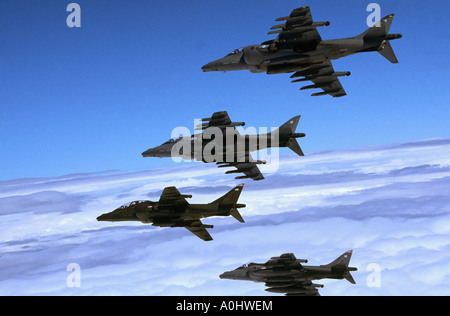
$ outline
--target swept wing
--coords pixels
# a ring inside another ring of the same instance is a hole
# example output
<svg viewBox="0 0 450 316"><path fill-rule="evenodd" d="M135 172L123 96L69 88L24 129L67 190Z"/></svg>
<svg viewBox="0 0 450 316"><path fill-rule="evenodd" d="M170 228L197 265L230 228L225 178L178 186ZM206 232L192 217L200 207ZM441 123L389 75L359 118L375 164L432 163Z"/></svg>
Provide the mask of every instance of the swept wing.
<svg viewBox="0 0 450 316"><path fill-rule="evenodd" d="M341 84L338 77L343 76L349 76L351 72L335 72L331 62L329 61L325 61L314 65L306 69L300 69L291 76L291 78L295 78L304 77L302 78L293 80L292 83L298 82L311 81L315 84L311 85L302 87L301 90L316 89L322 89L324 92L314 93L313 92L312 96L330 95L334 97L341 97L347 95Z"/></svg>
<svg viewBox="0 0 450 316"><path fill-rule="evenodd" d="M222 111L220 112L216 112L209 118L204 118L200 121L204 122L196 126L196 130L206 130L206 129L211 127L215 127L223 129L230 128L238 126L243 126L246 124L243 122L232 122L227 112L226 111Z"/></svg>
<svg viewBox="0 0 450 316"><path fill-rule="evenodd" d="M245 159L241 159L239 155L235 157L237 161L243 161L241 162L221 162L217 163L219 168L228 168L233 167L237 169L231 170L226 172L225 174L236 174L243 173L245 176L239 176L234 179L251 179L255 181L263 180L265 179L258 167L258 164L264 164L264 161L257 161L253 159L250 153L246 152L243 157Z"/></svg>
<svg viewBox="0 0 450 316"><path fill-rule="evenodd" d="M161 206L167 205L172 206L185 206L189 204L186 199L186 198L190 198L193 196L189 195L182 195L178 190L176 187L166 187L163 191L158 204Z"/></svg>
<svg viewBox="0 0 450 316"><path fill-rule="evenodd" d="M278 37L270 43L278 49L291 49L298 53L303 53L315 50L322 39L316 27L326 26L330 25L330 22L314 22L311 14L310 7L302 7L293 10L290 16L279 18L275 21L285 21L284 24L274 26L275 31L269 32L269 34L279 33ZM269 70L275 73L281 69L289 69L285 72L290 72L295 71L295 73L291 78L305 77L300 79L296 79L292 82L311 81L315 84L300 89L302 90L313 89L318 88L323 90L323 92L313 94L313 96L330 95L334 97L341 97L346 95L346 93L337 77L351 74L348 72L335 72L330 60L318 63L312 64L298 63L297 65L294 61L291 65L277 65L269 66Z"/></svg>
<svg viewBox="0 0 450 316"><path fill-rule="evenodd" d="M278 18L276 21L285 21L285 24L276 25L272 27L272 31L267 34L279 34L277 38L273 42L278 49L292 49L297 52L309 51L315 49L322 39L316 27L327 25L331 24L328 22L314 22L311 13L309 6L298 8L293 10L290 16Z"/></svg>
<svg viewBox="0 0 450 316"><path fill-rule="evenodd" d="M265 266L273 271L275 275L281 271L284 271L285 276L274 276L266 279L265 284L267 288L266 291L274 293L281 293L290 296L318 296L319 294L317 288L324 286L317 284L313 284L310 279L306 278L304 275L302 263L306 263L308 260L298 259L291 253L281 255L280 257L274 257L265 263ZM290 271L291 275L285 273Z"/></svg>
<svg viewBox="0 0 450 316"><path fill-rule="evenodd" d="M244 152L234 152L233 157L233 161L229 161L217 162L220 168L236 167L236 170L227 171L226 174L244 173L244 176L237 176L236 179L252 179L256 181L265 179L257 165L266 163L263 161L257 161L253 159L247 148L246 147ZM227 112L225 111L213 113L212 118L206 118L202 119L202 124L197 125L197 130L205 130L211 127L221 128L222 130L226 130L228 128L233 128L233 135L239 135L239 132L234 128L238 126L244 126L245 122L232 122Z"/></svg>
<svg viewBox="0 0 450 316"><path fill-rule="evenodd" d="M201 239L205 241L210 241L214 239L210 236L210 235L206 229L207 228L212 228L212 226L205 225L199 220L194 220L196 221L187 222L185 228Z"/></svg>

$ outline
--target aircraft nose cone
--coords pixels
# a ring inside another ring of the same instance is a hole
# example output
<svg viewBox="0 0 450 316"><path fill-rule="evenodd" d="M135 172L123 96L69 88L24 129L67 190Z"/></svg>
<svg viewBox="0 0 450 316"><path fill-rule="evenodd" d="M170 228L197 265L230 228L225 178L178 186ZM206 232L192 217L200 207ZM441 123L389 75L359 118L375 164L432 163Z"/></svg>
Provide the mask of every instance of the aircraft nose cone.
<svg viewBox="0 0 450 316"><path fill-rule="evenodd" d="M203 72L206 72L219 71L219 67L221 64L221 63L217 61L214 61L207 64L202 67Z"/></svg>
<svg viewBox="0 0 450 316"><path fill-rule="evenodd" d="M172 157L172 150L173 144L169 144L167 145L165 144L158 147L152 148L142 153L142 156L145 157L154 157L165 158Z"/></svg>
<svg viewBox="0 0 450 316"><path fill-rule="evenodd" d="M106 221L107 219L107 218L106 214L102 214L104 215L101 215L97 217L97 221Z"/></svg>
<svg viewBox="0 0 450 316"><path fill-rule="evenodd" d="M223 273L219 276L220 278L221 279L232 279L236 278L236 274L235 271L228 271Z"/></svg>
<svg viewBox="0 0 450 316"><path fill-rule="evenodd" d="M118 212L120 212L120 210L118 208L117 210L107 213L105 213L97 217L97 221L102 221L109 222L117 220Z"/></svg>
<svg viewBox="0 0 450 316"><path fill-rule="evenodd" d="M141 154L143 155L141 156L146 157L155 157L155 150L153 149L149 149Z"/></svg>
<svg viewBox="0 0 450 316"><path fill-rule="evenodd" d="M211 63L205 65L201 68L203 72L206 72L213 71L212 68L212 67Z"/></svg>

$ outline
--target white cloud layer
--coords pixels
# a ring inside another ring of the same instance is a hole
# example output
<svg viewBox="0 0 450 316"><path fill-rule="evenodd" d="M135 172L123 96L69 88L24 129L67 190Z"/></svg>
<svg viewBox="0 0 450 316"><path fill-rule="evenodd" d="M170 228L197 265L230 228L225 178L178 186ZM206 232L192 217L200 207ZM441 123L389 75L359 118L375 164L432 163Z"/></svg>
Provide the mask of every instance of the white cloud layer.
<svg viewBox="0 0 450 316"><path fill-rule="evenodd" d="M216 227L210 231L214 241L205 243L184 229L156 228L137 223L127 224L97 222L96 217L127 202L144 199L157 200L164 187L176 185L182 193L194 195L192 202L205 203L214 200L239 182L212 166L199 163L178 164L168 168L129 173L111 172L72 175L47 179L25 179L0 182L0 295L266 295L263 284L218 279L219 274L250 261L260 262L290 251L308 260L312 265L329 263L346 250L354 249L351 265L360 270L352 273L358 285L352 285L346 281L324 281L325 288L320 291L322 295L449 295L450 289L450 139L432 139L403 144L377 146L309 154L303 158L288 155L280 158L279 172L267 175L263 182L246 181L240 201L248 206L241 211L246 223L242 224L231 218L211 218L203 221ZM65 270L69 263L77 263L81 269L81 288L67 288L66 280L70 273ZM381 269L379 287L369 287L373 277L373 263Z"/></svg>

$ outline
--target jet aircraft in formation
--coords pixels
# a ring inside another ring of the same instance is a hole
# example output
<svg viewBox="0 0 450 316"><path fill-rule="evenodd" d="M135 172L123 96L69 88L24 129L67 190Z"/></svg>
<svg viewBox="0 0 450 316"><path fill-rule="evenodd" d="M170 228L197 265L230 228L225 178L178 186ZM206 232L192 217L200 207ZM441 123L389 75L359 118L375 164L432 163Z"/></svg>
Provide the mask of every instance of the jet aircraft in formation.
<svg viewBox="0 0 450 316"><path fill-rule="evenodd" d="M402 34L389 34L394 15L388 15L362 34L350 38L327 40L322 40L317 28L330 25L329 21L314 23L309 6L294 9L290 15L275 20L283 23L272 27L270 34L278 34L277 38L258 45L251 45L236 50L224 57L201 67L204 72L221 71L249 70L254 73L266 72L268 74L292 73L293 82L311 81L315 84L302 87L301 90L314 89L318 88L324 90L311 96L330 95L334 97L341 97L347 95L338 77L349 76L351 72L336 72L330 61L362 52L378 52L392 63L399 63L389 41L401 38ZM300 156L305 156L296 139L306 135L295 131L301 116L296 116L274 131L266 134L252 135L241 135L235 128L239 126L245 126L245 122L232 122L227 112L215 112L210 118L202 119L196 130L202 130L202 133L170 140L159 146L150 149L141 154L145 157L180 157L184 159L215 163L221 168L235 168L225 174L243 173L238 179L264 180L264 177L257 166L267 162L253 159L251 152L274 147L288 147ZM165 188L158 202L148 201L135 201L98 217L97 220L114 222L133 221L160 227L184 227L204 241L213 240L207 229L214 226L202 224L201 219L214 216L232 216L240 222L245 222L237 209L247 207L237 203L244 185L242 183L220 198L208 204L191 204L186 201L192 195L183 195L174 187ZM268 292L295 295L317 296L323 285L311 283L315 280L325 279L345 279L355 284L350 272L358 269L348 266L353 252L347 251L331 263L318 266L306 266L307 260L298 259L291 253L272 258L265 263L251 263L220 275L221 279L243 280L265 283Z"/></svg>
<svg viewBox="0 0 450 316"><path fill-rule="evenodd" d="M246 207L246 205L237 203L244 186L242 183L220 198L208 204L189 204L186 199L192 197L192 195L183 195L174 187L169 187L165 188L158 202L148 201L135 201L125 205L109 213L103 214L96 219L99 221L120 222L131 221L162 227L184 227L197 236L205 241L209 241L213 240L206 229L214 227L211 225L206 225L201 222L202 218L217 216L232 216L244 224L244 220L237 209Z"/></svg>
<svg viewBox="0 0 450 316"><path fill-rule="evenodd" d="M220 275L221 279L241 280L259 282L265 283L268 292L284 294L288 296L319 296L318 288L323 288L323 285L311 283L315 280L326 279L347 279L350 283L355 284L354 280L350 273L352 271L357 271L357 268L348 266L352 255L352 251L347 251L331 263L325 265L315 266L307 266L301 264L309 262L307 260L297 259L294 254L290 253L284 254L279 257L274 257L265 263L251 263L240 267L234 270L226 272Z"/></svg>
<svg viewBox="0 0 450 316"><path fill-rule="evenodd" d="M306 6L292 10L290 16L282 17L275 20L283 23L272 27L272 31L267 34L279 34L276 39L267 41L259 45L251 45L235 50L223 58L213 61L202 67L203 72L222 71L249 70L254 73L266 72L268 74L292 73L293 82L300 82L311 81L315 84L302 87L301 90L321 88L323 92L314 93L312 96L330 95L334 97L341 97L347 95L338 78L351 75L350 71L336 72L333 67L331 61L337 59L359 53L376 51L393 63L399 63L389 41L401 38L402 34L388 34L395 14L389 15L360 35L350 38L327 40L322 40L317 28L330 25L330 22L314 22L311 14L310 7Z"/></svg>
<svg viewBox="0 0 450 316"><path fill-rule="evenodd" d="M190 137L179 138L170 140L159 146L148 150L142 153L143 157L179 157L189 160L193 159L207 163L215 163L219 165L219 168L228 168L233 167L237 169L228 171L225 174L244 173L244 176L239 176L235 179L252 179L256 181L265 179L258 167L259 164L266 164L266 161L260 160L254 160L251 155L251 152L273 147L288 147L300 156L305 156L296 139L305 137L305 133L296 133L296 129L301 116L297 116L288 121L276 130L267 134L257 135L240 135L235 126L244 126L245 122L232 122L227 112L223 111L214 113L212 117L202 119L202 123L197 126L197 130L203 130L204 133L195 134ZM209 134L214 134L215 138L203 136L211 130L216 131ZM206 148L213 149L209 151Z"/></svg>

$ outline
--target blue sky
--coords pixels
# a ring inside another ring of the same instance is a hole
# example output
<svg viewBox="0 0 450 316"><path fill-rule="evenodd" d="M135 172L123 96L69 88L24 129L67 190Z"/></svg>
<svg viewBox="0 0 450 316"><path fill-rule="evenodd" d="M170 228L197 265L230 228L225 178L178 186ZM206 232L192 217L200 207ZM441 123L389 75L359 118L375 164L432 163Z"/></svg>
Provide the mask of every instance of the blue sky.
<svg viewBox="0 0 450 316"><path fill-rule="evenodd" d="M274 37L266 36L276 17L288 15L295 6L310 5L315 21L328 20L332 26L319 29L323 39L346 37L362 33L367 27L366 22L368 1L273 1L169 1L76 1L81 7L82 28L70 29L66 24L68 1L2 0L0 11L0 180L34 177L49 177L69 174L117 169L131 171L173 165L172 160L144 159L140 153L168 139L173 128L179 126L191 127L195 118L207 116L218 110L227 110L234 121L246 121L249 126L278 126L297 114L303 115L298 130L307 134L301 145L306 153L365 145L402 142L426 138L450 136L448 120L450 116L448 80L449 66L448 55L450 36L447 23L449 4L445 1L380 1L382 15L396 13L391 33L403 33L404 38L392 43L401 64L393 65L376 53L356 55L333 62L337 71L352 71L352 76L341 79L349 96L339 99L310 97L310 93L298 91L299 86L290 83L289 75L270 76L246 72L224 73L201 73L201 66L241 46L260 43Z"/></svg>

